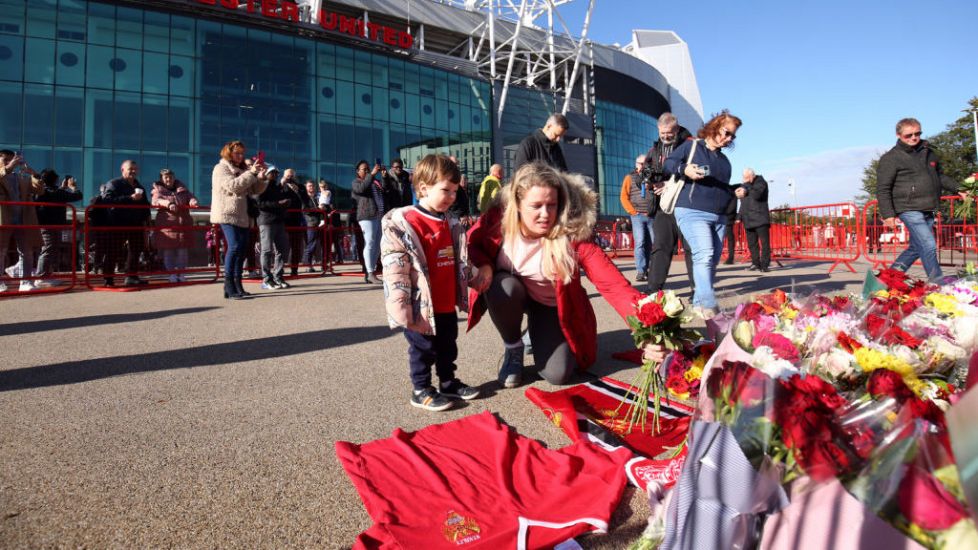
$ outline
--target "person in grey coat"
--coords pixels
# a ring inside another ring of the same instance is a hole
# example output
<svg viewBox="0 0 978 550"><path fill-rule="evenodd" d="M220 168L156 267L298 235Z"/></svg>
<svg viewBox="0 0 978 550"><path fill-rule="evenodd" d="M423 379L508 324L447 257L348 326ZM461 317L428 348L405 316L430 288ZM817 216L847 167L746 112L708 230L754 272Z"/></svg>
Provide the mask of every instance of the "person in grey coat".
<svg viewBox="0 0 978 550"><path fill-rule="evenodd" d="M740 215L745 231L752 264L749 269L768 273L770 262L770 217L768 201L768 184L762 176L756 174L750 167L743 170L743 184L735 190L735 195L741 200Z"/></svg>

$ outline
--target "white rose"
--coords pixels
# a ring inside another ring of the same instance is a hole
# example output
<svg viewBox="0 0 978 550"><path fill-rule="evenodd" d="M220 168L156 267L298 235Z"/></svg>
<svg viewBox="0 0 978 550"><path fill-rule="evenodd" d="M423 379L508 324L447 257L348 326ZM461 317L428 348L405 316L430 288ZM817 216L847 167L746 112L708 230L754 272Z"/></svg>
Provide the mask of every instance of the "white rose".
<svg viewBox="0 0 978 550"><path fill-rule="evenodd" d="M773 378L785 378L790 376L799 372L793 364L774 355L772 348L765 346L760 346L753 351L751 365Z"/></svg>
<svg viewBox="0 0 978 550"><path fill-rule="evenodd" d="M854 366L853 356L841 349L833 349L819 357L818 364L826 374L834 378L847 378L854 374L856 370Z"/></svg>
<svg viewBox="0 0 978 550"><path fill-rule="evenodd" d="M684 307L680 299L671 291L665 291L663 297L662 308L665 314L670 317L675 317L684 311Z"/></svg>

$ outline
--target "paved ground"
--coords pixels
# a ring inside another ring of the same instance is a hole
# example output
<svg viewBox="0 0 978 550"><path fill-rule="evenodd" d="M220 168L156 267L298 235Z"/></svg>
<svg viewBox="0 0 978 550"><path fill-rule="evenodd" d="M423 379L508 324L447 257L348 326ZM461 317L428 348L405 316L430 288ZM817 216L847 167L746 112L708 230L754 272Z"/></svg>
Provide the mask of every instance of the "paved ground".
<svg viewBox="0 0 978 550"><path fill-rule="evenodd" d="M388 436L396 426L409 430L487 410L492 410L521 433L558 448L568 442L518 390L497 391L493 381L502 349L488 321L460 338L459 377L471 384L485 384L487 396L446 413L429 413L410 407L404 339L385 325L380 287L363 285L356 277L301 279L291 290L261 293L249 301L225 302L218 284L128 293L80 292L0 301L0 545L8 547L349 547L356 535L372 523L332 451L335 440L362 442ZM776 287L826 291L857 290L863 274L826 273L828 265L794 263L761 276L740 266L720 266L722 301L728 306L754 292ZM599 363L592 372L630 380L635 370L611 359L610 354L632 345L622 322L604 301L594 298L599 324ZM644 496L629 488L615 516L610 536L585 538L582 543L589 548L622 548L642 531L648 511ZM676 261L670 287L685 289L683 264ZM627 277L634 275L629 263L620 262Z"/></svg>

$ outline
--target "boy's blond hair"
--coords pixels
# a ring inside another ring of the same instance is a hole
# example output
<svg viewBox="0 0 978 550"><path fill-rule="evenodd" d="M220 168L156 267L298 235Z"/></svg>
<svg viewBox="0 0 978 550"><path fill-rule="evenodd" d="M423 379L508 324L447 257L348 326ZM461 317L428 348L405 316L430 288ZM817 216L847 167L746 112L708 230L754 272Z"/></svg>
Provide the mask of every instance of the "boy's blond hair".
<svg viewBox="0 0 978 550"><path fill-rule="evenodd" d="M461 173L457 165L449 156L442 154L429 154L424 157L416 166L413 172L412 179L412 185L416 194L419 198L423 196L420 189L422 185L429 187L434 186L440 179L446 179L458 185L461 180Z"/></svg>

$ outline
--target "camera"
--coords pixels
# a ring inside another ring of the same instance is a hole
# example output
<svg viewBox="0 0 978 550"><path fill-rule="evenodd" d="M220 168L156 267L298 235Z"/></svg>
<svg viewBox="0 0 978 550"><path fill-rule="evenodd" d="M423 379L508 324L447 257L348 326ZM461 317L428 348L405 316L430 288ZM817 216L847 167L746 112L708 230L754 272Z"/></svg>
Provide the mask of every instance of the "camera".
<svg viewBox="0 0 978 550"><path fill-rule="evenodd" d="M705 177L710 176L711 172L710 167L709 165L700 165L698 167L703 175Z"/></svg>
<svg viewBox="0 0 978 550"><path fill-rule="evenodd" d="M643 183L650 185L657 183L666 179L664 175L662 166L660 165L652 159L647 159L647 161L644 165L640 173L641 178Z"/></svg>

